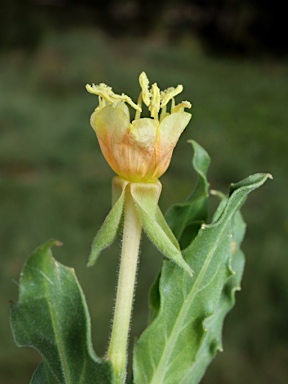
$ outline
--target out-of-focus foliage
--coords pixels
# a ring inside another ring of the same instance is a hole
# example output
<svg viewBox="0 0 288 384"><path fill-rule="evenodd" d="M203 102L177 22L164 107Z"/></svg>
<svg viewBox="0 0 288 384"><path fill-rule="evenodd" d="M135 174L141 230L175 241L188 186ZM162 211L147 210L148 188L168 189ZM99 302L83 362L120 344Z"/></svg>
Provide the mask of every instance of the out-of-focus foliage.
<svg viewBox="0 0 288 384"><path fill-rule="evenodd" d="M2 0L0 7L0 49L20 47L35 48L50 24L62 29L69 26L91 26L102 30L110 36L117 38L125 36L136 36L141 37L150 35L156 31L166 35L167 39L176 43L181 38L188 35L195 35L199 37L207 51L216 55L236 55L240 56L273 55L288 55L286 16L284 6L285 2L281 0L179 0L105 0L81 0L48 0L44 1L38 0Z"/></svg>
<svg viewBox="0 0 288 384"><path fill-rule="evenodd" d="M0 52L13 50L16 49L24 49L31 52L38 46L42 33L41 23L37 14L37 9L33 8L29 0L1 0L0 5Z"/></svg>

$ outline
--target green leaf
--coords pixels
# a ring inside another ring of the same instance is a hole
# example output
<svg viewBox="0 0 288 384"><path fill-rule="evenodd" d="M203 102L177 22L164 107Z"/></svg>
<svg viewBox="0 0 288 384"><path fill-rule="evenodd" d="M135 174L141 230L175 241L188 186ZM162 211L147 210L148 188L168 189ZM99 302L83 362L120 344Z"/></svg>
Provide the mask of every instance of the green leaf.
<svg viewBox="0 0 288 384"><path fill-rule="evenodd" d="M231 298L238 282L231 268L232 249L237 238L237 245L242 237L239 235L240 225L235 223L237 213L249 193L263 184L270 175L264 174L256 174L235 185L222 213L215 223L208 225L202 225L196 237L188 248L184 249L184 257L195 273L192 279L169 261L164 261L161 273L159 285L160 303L158 313L151 325L147 328L136 343L134 350L134 378L135 384L179 384L197 384L212 357L200 358L207 353L207 348L212 348L212 356L220 346L221 330L224 315L231 306L231 299L228 305L224 294ZM241 254L237 253L235 264L239 266L238 276L241 273ZM193 365L198 374L193 376ZM213 324L217 319L218 325ZM232 276L237 281L232 281Z"/></svg>
<svg viewBox="0 0 288 384"><path fill-rule="evenodd" d="M110 363L96 356L92 347L90 329L90 319L84 295L78 282L73 269L63 266L54 259L50 248L54 245L60 245L55 241L49 241L35 250L26 262L20 277L19 294L19 299L16 304L12 304L11 313L11 322L14 338L18 346L28 346L38 350L43 359L33 376L31 383L52 384L85 384L89 383L109 384L114 383L112 367Z"/></svg>
<svg viewBox="0 0 288 384"><path fill-rule="evenodd" d="M190 140L194 150L194 154L192 162L194 168L198 176L198 180L195 189L189 198L184 203L176 204L169 208L165 216L170 227L179 242L181 249L186 248L197 234L200 227L203 222L206 222L208 214L208 194L209 184L206 177L210 163L210 159L208 154L199 144L192 140Z"/></svg>
<svg viewBox="0 0 288 384"><path fill-rule="evenodd" d="M208 154L199 144L192 140L188 141L193 145L194 152L192 164L198 176L196 187L188 199L183 203L179 203L174 205L169 208L165 216L166 220L180 245L181 249L186 248L196 236L202 224L207 221L208 213L208 192L209 184L207 180L207 174L210 163L210 159ZM156 317L160 306L160 295L159 290L160 272L154 283L152 285L150 292L150 322Z"/></svg>
<svg viewBox="0 0 288 384"><path fill-rule="evenodd" d="M240 290L240 285L244 269L245 261L244 255L240 248L241 243L245 233L246 226L239 211L234 215L234 219L232 224L233 232L233 236L231 244L232 248L232 254L231 269L235 273L227 281L222 290L219 301L213 314L205 320L204 325L207 332L197 354L196 360L186 375L180 382L182 384L199 383L205 372L207 367L216 355L217 351L223 351L222 340L222 334L224 319L227 314L235 304L235 294L237 290Z"/></svg>

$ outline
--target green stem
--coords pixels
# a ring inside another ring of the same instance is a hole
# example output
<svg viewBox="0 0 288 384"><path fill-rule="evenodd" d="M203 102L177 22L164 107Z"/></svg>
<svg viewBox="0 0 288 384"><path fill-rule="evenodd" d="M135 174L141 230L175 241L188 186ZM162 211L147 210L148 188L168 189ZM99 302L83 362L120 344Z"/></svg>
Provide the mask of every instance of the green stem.
<svg viewBox="0 0 288 384"><path fill-rule="evenodd" d="M112 331L107 357L111 360L115 372L116 380L116 384L123 384L126 378L127 356L128 340L134 292L135 282L137 270L138 257L141 233L141 223L138 217L134 203L128 187L126 191L124 210L124 227L120 267L119 271L117 292Z"/></svg>

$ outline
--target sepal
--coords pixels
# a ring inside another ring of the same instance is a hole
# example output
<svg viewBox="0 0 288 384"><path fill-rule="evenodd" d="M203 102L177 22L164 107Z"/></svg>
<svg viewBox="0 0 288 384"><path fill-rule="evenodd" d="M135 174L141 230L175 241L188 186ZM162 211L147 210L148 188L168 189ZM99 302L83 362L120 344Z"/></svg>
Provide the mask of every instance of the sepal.
<svg viewBox="0 0 288 384"><path fill-rule="evenodd" d="M89 259L88 266L92 266L97 259L101 251L110 245L114 240L120 228L122 217L128 189L136 208L139 219L144 230L148 237L161 253L176 263L180 267L191 275L194 273L182 256L179 244L176 238L167 223L158 205L158 203L162 188L160 180L152 183L130 182L118 176L113 178L112 208L94 239L91 252Z"/></svg>
<svg viewBox="0 0 288 384"><path fill-rule="evenodd" d="M158 202L161 191L161 183L158 181L154 183L131 183L131 194L133 199L144 230L151 241L158 249L162 253L168 258L175 262L176 264L187 272L192 276L193 272L189 265L185 261L181 253L180 247L173 233L169 227L158 205Z"/></svg>
<svg viewBox="0 0 288 384"><path fill-rule="evenodd" d="M99 256L101 251L108 247L114 241L118 231L120 225L121 219L123 212L125 200L125 191L127 186L129 182L121 178L117 177L113 179L113 189L112 200L113 206L100 229L96 235L92 243L91 252L89 257L88 266L93 266ZM115 182L115 179L119 179L119 181Z"/></svg>

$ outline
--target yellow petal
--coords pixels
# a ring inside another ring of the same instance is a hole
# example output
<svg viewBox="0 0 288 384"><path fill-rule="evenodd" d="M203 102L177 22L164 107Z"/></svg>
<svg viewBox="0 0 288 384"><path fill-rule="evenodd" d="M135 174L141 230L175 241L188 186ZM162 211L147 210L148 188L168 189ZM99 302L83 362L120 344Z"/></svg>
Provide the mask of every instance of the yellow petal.
<svg viewBox="0 0 288 384"><path fill-rule="evenodd" d="M113 142L121 142L124 135L130 127L129 116L127 116L127 111L120 108L116 106L108 105L102 109L98 112L94 112L91 117L91 124L99 139L105 140L109 136Z"/></svg>
<svg viewBox="0 0 288 384"><path fill-rule="evenodd" d="M161 149L162 154L169 151L174 148L180 136L188 124L192 116L189 112L177 112L171 114L163 119L160 124L159 133L160 137Z"/></svg>
<svg viewBox="0 0 288 384"><path fill-rule="evenodd" d="M154 150L156 139L156 133L159 126L158 122L150 118L140 118L142 119L135 120L132 122L131 127L131 140L136 144L152 152Z"/></svg>

